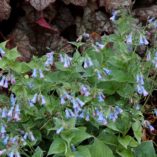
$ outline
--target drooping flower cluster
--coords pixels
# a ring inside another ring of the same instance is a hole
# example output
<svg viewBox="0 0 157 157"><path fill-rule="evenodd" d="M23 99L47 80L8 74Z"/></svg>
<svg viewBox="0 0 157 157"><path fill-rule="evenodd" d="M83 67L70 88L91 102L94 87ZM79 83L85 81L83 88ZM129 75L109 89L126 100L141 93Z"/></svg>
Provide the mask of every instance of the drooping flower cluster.
<svg viewBox="0 0 157 157"><path fill-rule="evenodd" d="M30 107L34 106L34 104L38 103L42 105L46 105L46 101L45 97L41 94L36 94L38 93L34 94L33 98L30 100L29 99L29 103Z"/></svg>
<svg viewBox="0 0 157 157"><path fill-rule="evenodd" d="M14 84L16 83L15 77L11 74L7 74L9 75L2 75L0 81L0 87L7 88L8 88L9 84L13 85Z"/></svg>
<svg viewBox="0 0 157 157"><path fill-rule="evenodd" d="M38 72L39 74L39 78L42 78L40 79L44 78L44 75L42 70L41 69L37 70L39 69L33 69L32 76L31 74L32 78L37 78L38 76Z"/></svg>
<svg viewBox="0 0 157 157"><path fill-rule="evenodd" d="M141 46L146 45L150 44L149 43L145 36L144 35L140 35L139 43Z"/></svg>
<svg viewBox="0 0 157 157"><path fill-rule="evenodd" d="M7 119L9 121L19 121L20 119L20 109L19 104L16 103L16 98L12 93L10 97L10 102L11 104L9 109L8 109L5 107L1 109L0 110L0 117L4 119Z"/></svg>
<svg viewBox="0 0 157 157"><path fill-rule="evenodd" d="M47 59L44 65L46 68L47 68L53 65L54 63L54 55L53 57L54 53L53 51L51 52L46 54Z"/></svg>
<svg viewBox="0 0 157 157"><path fill-rule="evenodd" d="M137 86L136 87L138 94L145 96L149 95L148 94L148 93L144 87L144 82L143 75L142 74L138 74L136 77Z"/></svg>
<svg viewBox="0 0 157 157"><path fill-rule="evenodd" d="M59 58L61 63L63 63L64 67L67 68L71 65L72 60L71 56L70 58L67 54L62 55L64 54L59 54Z"/></svg>

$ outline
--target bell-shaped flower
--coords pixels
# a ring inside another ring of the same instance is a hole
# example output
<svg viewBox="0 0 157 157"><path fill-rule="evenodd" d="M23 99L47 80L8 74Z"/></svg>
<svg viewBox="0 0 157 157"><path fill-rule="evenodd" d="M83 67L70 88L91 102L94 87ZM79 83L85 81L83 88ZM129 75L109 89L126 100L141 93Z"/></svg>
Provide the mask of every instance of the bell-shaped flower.
<svg viewBox="0 0 157 157"><path fill-rule="evenodd" d="M44 105L46 104L46 101L44 96L42 94L41 97L41 104Z"/></svg>
<svg viewBox="0 0 157 157"><path fill-rule="evenodd" d="M41 79L44 78L44 75L41 69L39 69L39 76Z"/></svg>
<svg viewBox="0 0 157 157"><path fill-rule="evenodd" d="M126 43L130 45L132 44L132 33L131 33L127 36Z"/></svg>
<svg viewBox="0 0 157 157"><path fill-rule="evenodd" d="M56 130L56 134L60 134L62 130L63 132L64 128L62 127L60 127L60 128Z"/></svg>
<svg viewBox="0 0 157 157"><path fill-rule="evenodd" d="M32 100L30 101L34 104L37 103L38 94L35 94Z"/></svg>
<svg viewBox="0 0 157 157"><path fill-rule="evenodd" d="M140 39L139 44L142 45L148 45L149 43L145 36L141 35L140 34Z"/></svg>
<svg viewBox="0 0 157 157"><path fill-rule="evenodd" d="M97 96L99 102L104 102L105 97L103 93L101 92L99 92Z"/></svg>
<svg viewBox="0 0 157 157"><path fill-rule="evenodd" d="M3 57L6 53L1 47L0 50L0 55Z"/></svg>
<svg viewBox="0 0 157 157"><path fill-rule="evenodd" d="M89 89L86 85L82 85L80 89L80 91L81 95L88 96L90 95Z"/></svg>
<svg viewBox="0 0 157 157"><path fill-rule="evenodd" d="M37 76L37 69L33 69L33 72L31 76L34 78L38 77Z"/></svg>
<svg viewBox="0 0 157 157"><path fill-rule="evenodd" d="M8 80L6 78L3 86L4 88L8 88Z"/></svg>
<svg viewBox="0 0 157 157"><path fill-rule="evenodd" d="M112 72L113 71L106 68L103 68L104 72L106 75L110 75Z"/></svg>
<svg viewBox="0 0 157 157"><path fill-rule="evenodd" d="M2 76L2 78L0 82L0 86L2 86L3 88L5 81L6 77L4 76Z"/></svg>
<svg viewBox="0 0 157 157"><path fill-rule="evenodd" d="M86 57L84 60L84 66L82 67L87 68L88 68L94 65L93 64L93 63L90 57Z"/></svg>

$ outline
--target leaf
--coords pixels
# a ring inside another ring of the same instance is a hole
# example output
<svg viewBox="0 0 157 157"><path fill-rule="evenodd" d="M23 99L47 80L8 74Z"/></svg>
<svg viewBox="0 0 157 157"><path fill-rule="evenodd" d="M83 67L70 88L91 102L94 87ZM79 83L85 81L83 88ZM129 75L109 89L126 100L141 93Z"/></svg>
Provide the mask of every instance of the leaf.
<svg viewBox="0 0 157 157"><path fill-rule="evenodd" d="M46 18L40 17L42 18L39 18L36 22L38 25L44 28L55 31L56 32L58 32L58 29L50 25L45 19Z"/></svg>
<svg viewBox="0 0 157 157"><path fill-rule="evenodd" d="M134 157L133 152L131 152L131 151L127 149L128 150L124 149L124 150L120 152L116 152L122 157Z"/></svg>
<svg viewBox="0 0 157 157"><path fill-rule="evenodd" d="M87 2L87 0L62 0L67 4L72 3L72 4L80 6L86 6Z"/></svg>
<svg viewBox="0 0 157 157"><path fill-rule="evenodd" d="M110 11L110 12L114 10L116 10L123 7L128 7L132 5L132 1L130 0L104 0L104 5L106 9L106 11Z"/></svg>
<svg viewBox="0 0 157 157"><path fill-rule="evenodd" d="M119 143L125 148L127 149L128 146L132 146L136 147L138 145L135 141L131 136L127 135L128 136L120 137L118 139Z"/></svg>
<svg viewBox="0 0 157 157"><path fill-rule="evenodd" d="M92 137L92 136L87 133L86 134L85 128L76 128L68 130L62 132L61 135L62 139L63 138L69 145L70 143L75 145L76 144L80 143L80 142L84 141L84 140L89 138Z"/></svg>
<svg viewBox="0 0 157 157"><path fill-rule="evenodd" d="M104 130L105 131L101 132L99 136L97 137L106 144L109 145L115 146L119 143L118 142L116 135L115 135L112 133L107 132Z"/></svg>
<svg viewBox="0 0 157 157"><path fill-rule="evenodd" d="M42 11L43 10L47 7L48 7L49 4L54 2L57 0L29 0L30 4L38 11Z"/></svg>
<svg viewBox="0 0 157 157"><path fill-rule="evenodd" d="M48 155L55 154L57 154L64 153L66 149L66 145L65 141L60 138L56 138L56 140L55 138L51 145L48 152Z"/></svg>
<svg viewBox="0 0 157 157"><path fill-rule="evenodd" d="M21 56L17 49L18 48L14 48L10 50L10 51L4 56L11 61L14 61L18 58L16 57L20 57Z"/></svg>
<svg viewBox="0 0 157 157"><path fill-rule="evenodd" d="M85 146L80 146L79 148L78 146L78 151L74 152L75 156L76 157L91 157L91 155L89 150L90 149Z"/></svg>
<svg viewBox="0 0 157 157"><path fill-rule="evenodd" d="M95 139L94 143L89 147L91 155L91 157L114 157L112 150L106 145L101 141L97 139Z"/></svg>
<svg viewBox="0 0 157 157"><path fill-rule="evenodd" d="M37 147L35 151L35 152L32 157L43 157L43 150L39 147Z"/></svg>
<svg viewBox="0 0 157 157"><path fill-rule="evenodd" d="M103 81L105 82L101 81L103 82L98 83L97 87L98 85L98 88L103 89L105 93L111 95L115 93L120 87L120 83L119 83L112 81Z"/></svg>
<svg viewBox="0 0 157 157"><path fill-rule="evenodd" d="M76 130L72 133L74 135L72 139L72 142L73 144L77 144L85 140L86 139L90 138L91 137L92 137L90 134L86 133L86 131L80 128Z"/></svg>
<svg viewBox="0 0 157 157"><path fill-rule="evenodd" d="M156 155L154 147L152 141L149 141L141 143L141 145L140 145L136 148L135 149L135 157L156 157Z"/></svg>
<svg viewBox="0 0 157 157"><path fill-rule="evenodd" d="M5 20L7 20L9 18L11 10L11 8L9 4L10 0L1 0L0 3L0 9L1 7L0 12L0 21Z"/></svg>
<svg viewBox="0 0 157 157"><path fill-rule="evenodd" d="M140 121L136 120L137 121L133 123L132 126L133 132L135 137L140 144L141 140L142 134L142 129Z"/></svg>

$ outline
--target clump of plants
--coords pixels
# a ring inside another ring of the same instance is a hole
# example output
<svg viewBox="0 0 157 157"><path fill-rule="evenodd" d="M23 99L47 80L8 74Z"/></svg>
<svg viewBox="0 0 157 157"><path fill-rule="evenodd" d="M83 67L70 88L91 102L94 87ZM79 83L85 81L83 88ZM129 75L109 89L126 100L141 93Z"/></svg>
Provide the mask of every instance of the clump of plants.
<svg viewBox="0 0 157 157"><path fill-rule="evenodd" d="M0 76L0 85L1 89L0 100L0 156L18 157L23 156L43 157L43 156L66 157L140 157L148 156L155 157L156 155L152 141L142 141L143 131L144 127L152 133L155 129L149 121L145 119L142 112L144 104L140 104L141 97L146 102L155 87L156 69L156 52L155 48L151 49L148 47L149 43L146 36L144 29L140 26L135 25L132 18L127 15L123 15L116 21L117 12L111 19L115 24L116 32L111 35L104 35L101 41L91 42L83 52L78 51L80 47L86 45L86 43L80 42L71 42L76 48L74 53L70 55L63 52L55 52L51 51L39 58L34 56L31 61L27 63L18 61L19 54L16 49L9 50L5 47L6 42L0 44L0 53L1 57L0 64L1 71ZM143 59L138 55L137 48L145 45L148 49ZM149 75L152 70L154 71L153 75Z"/></svg>

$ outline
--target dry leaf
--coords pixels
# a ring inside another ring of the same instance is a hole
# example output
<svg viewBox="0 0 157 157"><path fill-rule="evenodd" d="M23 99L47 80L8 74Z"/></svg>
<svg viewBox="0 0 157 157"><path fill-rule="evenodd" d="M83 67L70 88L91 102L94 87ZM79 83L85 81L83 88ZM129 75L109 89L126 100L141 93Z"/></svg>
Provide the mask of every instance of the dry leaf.
<svg viewBox="0 0 157 157"><path fill-rule="evenodd" d="M29 0L30 3L36 10L41 11L45 9L47 7L48 7L49 4L54 2L57 0Z"/></svg>
<svg viewBox="0 0 157 157"><path fill-rule="evenodd" d="M18 51L20 52L22 56L21 60L26 61L30 60L32 55L31 51L32 45L31 47L29 39L25 32L19 29L15 29L10 36L10 40L7 44L8 49L9 48L12 48L17 46Z"/></svg>
<svg viewBox="0 0 157 157"><path fill-rule="evenodd" d="M84 32L89 33L95 32L99 34L103 33L101 32L106 32L111 33L113 30L112 26L108 18L105 14L106 13L104 13L100 11L91 10L91 8L87 7L84 9L84 13L83 18L77 17L76 22L77 30L77 34L78 36L84 33Z"/></svg>
<svg viewBox="0 0 157 157"><path fill-rule="evenodd" d="M136 17L138 17L141 21L145 21L149 18L147 17L153 17L157 18L157 5L154 5L150 7L139 8L134 10L134 13Z"/></svg>
<svg viewBox="0 0 157 157"><path fill-rule="evenodd" d="M107 12L112 12L114 10L121 8L127 8L131 6L132 4L132 0L104 0L104 4Z"/></svg>
<svg viewBox="0 0 157 157"><path fill-rule="evenodd" d="M63 0L65 4L70 4L71 3L78 6L86 6L87 2L87 0Z"/></svg>
<svg viewBox="0 0 157 157"><path fill-rule="evenodd" d="M0 0L0 21L5 20L7 20L9 18L11 10L11 8L9 4L10 0Z"/></svg>

